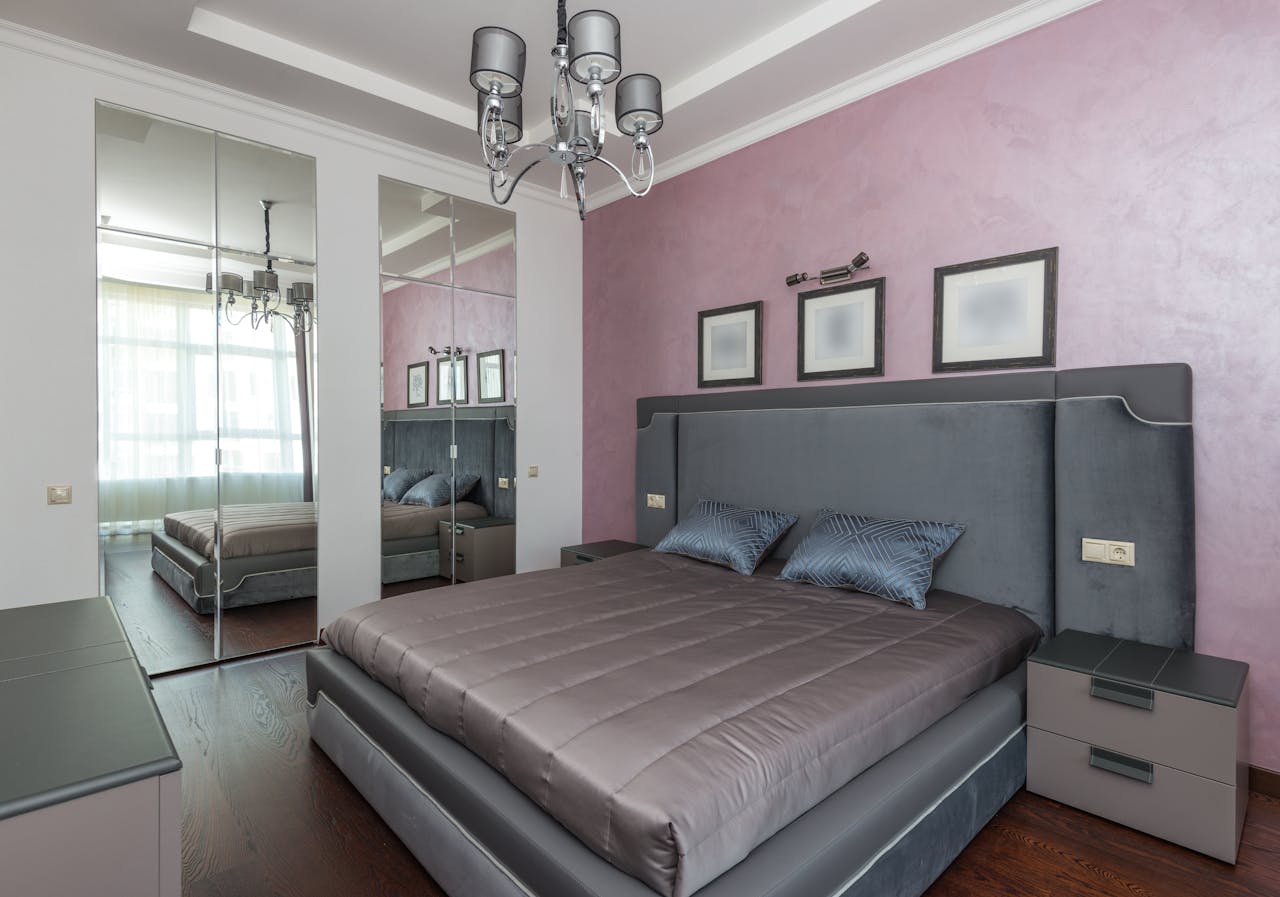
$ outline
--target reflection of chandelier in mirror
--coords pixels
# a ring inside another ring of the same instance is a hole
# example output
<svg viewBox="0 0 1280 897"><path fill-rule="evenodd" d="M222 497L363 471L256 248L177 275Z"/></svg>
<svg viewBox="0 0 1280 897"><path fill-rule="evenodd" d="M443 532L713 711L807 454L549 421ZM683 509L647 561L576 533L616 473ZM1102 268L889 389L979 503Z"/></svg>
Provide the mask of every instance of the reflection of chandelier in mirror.
<svg viewBox="0 0 1280 897"><path fill-rule="evenodd" d="M614 118L619 133L632 139L631 177L602 156L605 140L604 87L621 75L620 23L616 17L599 9L579 12L566 22L565 0L558 0L557 41L552 51L554 83L551 100L551 141L510 150L523 137L522 98L526 48L523 38L508 29L494 26L481 27L474 32L469 80L477 91L478 128L494 201L506 204L523 176L541 160L562 165L561 197L566 199L571 176L580 216L585 218L586 164L596 160L614 171L634 197L647 194L654 180L653 154L647 138L661 128L663 121L660 79L648 74L631 74L617 83ZM576 110L571 78L586 86L589 108ZM518 170L509 164L517 158L531 157Z"/></svg>
<svg viewBox="0 0 1280 897"><path fill-rule="evenodd" d="M281 295L278 274L274 271L273 262L280 257L271 255L270 236L270 212L273 202L269 200L260 200L264 215L266 269L253 271L252 284L246 292L244 277L231 272L220 272L217 295L219 316L229 324L237 325L247 320L255 331L263 322L269 325L277 319L284 321L295 333L312 331L316 321L314 286L310 281L297 281ZM206 274L206 292L213 292L213 274ZM237 301L249 301L249 309L245 310L240 305L240 316L236 319ZM286 304L291 311L280 310Z"/></svg>

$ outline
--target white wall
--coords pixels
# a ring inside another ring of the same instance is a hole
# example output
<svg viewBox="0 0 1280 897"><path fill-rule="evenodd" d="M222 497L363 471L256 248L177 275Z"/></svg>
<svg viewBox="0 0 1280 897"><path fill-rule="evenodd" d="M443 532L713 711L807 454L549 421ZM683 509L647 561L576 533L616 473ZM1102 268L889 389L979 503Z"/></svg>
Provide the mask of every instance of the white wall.
<svg viewBox="0 0 1280 897"><path fill-rule="evenodd" d="M0 568L6 573L0 608L83 597L98 593L96 482L97 455L94 102L99 99L316 156L317 161L318 273L321 325L317 330L317 453L320 571L319 624L324 625L345 608L377 598L379 577L379 368L377 177L385 175L481 201L488 199L481 170L311 116L23 29L0 25L0 332ZM538 480L519 479L518 570L556 566L559 546L581 540L581 299L582 241L577 214L545 192L525 185L509 207L517 213L519 399L518 470L539 464ZM75 501L69 506L46 506L45 484L72 484Z"/></svg>

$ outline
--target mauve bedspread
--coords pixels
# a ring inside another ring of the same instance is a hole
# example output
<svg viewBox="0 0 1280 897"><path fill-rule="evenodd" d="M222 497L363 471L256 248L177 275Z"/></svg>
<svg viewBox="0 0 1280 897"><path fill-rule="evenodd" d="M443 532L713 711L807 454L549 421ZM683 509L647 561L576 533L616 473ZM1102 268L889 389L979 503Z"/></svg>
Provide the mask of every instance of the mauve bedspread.
<svg viewBox="0 0 1280 897"><path fill-rule="evenodd" d="M932 592L925 612L847 591L779 582L764 574L750 577L681 557L645 551L582 566L487 580L375 602L341 615L326 631L331 646L402 697L426 722L472 749L600 855L665 896L684 897L721 874L786 824L959 705L964 698L1015 668L1033 648L1040 630L1019 612L948 593Z"/></svg>

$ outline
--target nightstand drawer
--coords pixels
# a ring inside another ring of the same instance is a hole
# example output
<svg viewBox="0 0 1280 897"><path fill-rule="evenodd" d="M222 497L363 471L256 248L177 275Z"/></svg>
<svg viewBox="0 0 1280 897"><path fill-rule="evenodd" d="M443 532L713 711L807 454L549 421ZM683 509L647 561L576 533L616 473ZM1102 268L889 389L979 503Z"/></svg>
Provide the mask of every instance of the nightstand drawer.
<svg viewBox="0 0 1280 897"><path fill-rule="evenodd" d="M1135 757L1099 750L1093 745L1028 726L1028 790L1107 818L1234 864L1243 812L1236 801L1247 801L1248 791Z"/></svg>
<svg viewBox="0 0 1280 897"><path fill-rule="evenodd" d="M1231 786L1237 781L1238 708L1160 691L1144 689L1066 669L1033 662L1028 664L1028 725L1148 760Z"/></svg>
<svg viewBox="0 0 1280 897"><path fill-rule="evenodd" d="M561 567L570 567L595 562L597 558L569 549L561 549Z"/></svg>

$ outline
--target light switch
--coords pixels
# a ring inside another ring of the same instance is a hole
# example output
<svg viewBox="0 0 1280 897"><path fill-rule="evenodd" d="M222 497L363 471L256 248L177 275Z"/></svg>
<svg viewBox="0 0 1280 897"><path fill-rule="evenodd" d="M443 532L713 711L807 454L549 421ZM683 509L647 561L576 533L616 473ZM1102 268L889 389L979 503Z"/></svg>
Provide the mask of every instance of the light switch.
<svg viewBox="0 0 1280 897"><path fill-rule="evenodd" d="M392 473L392 468L389 466L383 466L383 474L388 475Z"/></svg>
<svg viewBox="0 0 1280 897"><path fill-rule="evenodd" d="M665 494L653 494L647 494L647 507L655 509L665 509L666 505L666 498Z"/></svg>
<svg viewBox="0 0 1280 897"><path fill-rule="evenodd" d="M510 487L510 483L509 478L505 477L498 477L498 488L503 489L507 489Z"/></svg>
<svg viewBox="0 0 1280 897"><path fill-rule="evenodd" d="M72 503L72 487L68 485L47 486L47 503L50 505L63 505Z"/></svg>
<svg viewBox="0 0 1280 897"><path fill-rule="evenodd" d="M530 465L528 468L528 478L537 478L539 475L539 465Z"/></svg>

